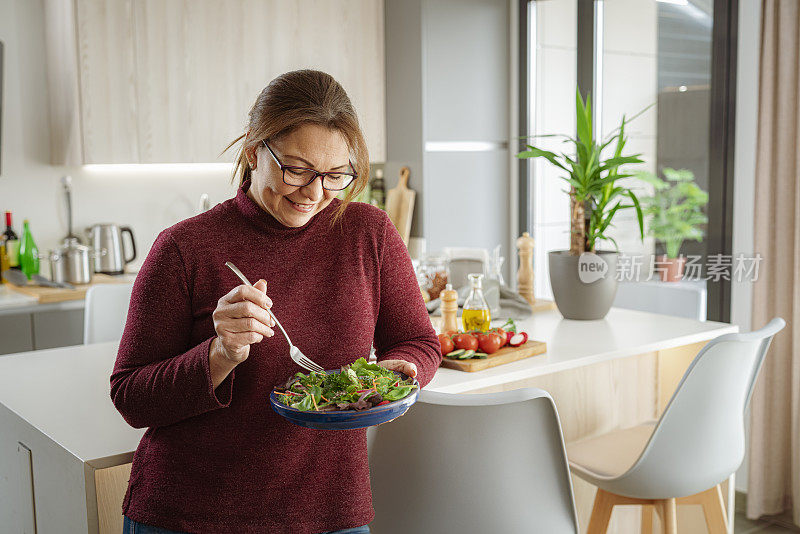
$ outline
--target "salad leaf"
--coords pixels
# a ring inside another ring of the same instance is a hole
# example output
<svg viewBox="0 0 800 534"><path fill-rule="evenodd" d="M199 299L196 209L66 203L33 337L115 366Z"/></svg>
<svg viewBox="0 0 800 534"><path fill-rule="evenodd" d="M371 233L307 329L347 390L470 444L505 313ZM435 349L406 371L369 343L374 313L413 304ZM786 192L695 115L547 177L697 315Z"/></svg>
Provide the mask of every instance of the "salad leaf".
<svg viewBox="0 0 800 534"><path fill-rule="evenodd" d="M404 386L395 388L383 395L383 398L386 400L393 401L401 399L405 397L410 394L414 386Z"/></svg>
<svg viewBox="0 0 800 534"><path fill-rule="evenodd" d="M386 401L392 402L406 397L417 387L411 378L401 379L393 372L359 357L354 363L344 366L339 373L311 372L307 375L299 372L289 379L283 387L275 387L275 393L281 403L303 411L323 411L357 409L368 409Z"/></svg>

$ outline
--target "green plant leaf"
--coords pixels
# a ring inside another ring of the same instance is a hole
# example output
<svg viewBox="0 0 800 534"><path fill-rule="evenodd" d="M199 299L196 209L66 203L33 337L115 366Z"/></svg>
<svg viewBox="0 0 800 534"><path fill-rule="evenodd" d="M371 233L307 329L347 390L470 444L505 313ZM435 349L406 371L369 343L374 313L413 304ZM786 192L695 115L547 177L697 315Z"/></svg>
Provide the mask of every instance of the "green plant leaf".
<svg viewBox="0 0 800 534"><path fill-rule="evenodd" d="M638 156L641 154L637 154L632 156L624 156L614 157L604 160L603 164L600 168L601 172L609 169L618 167L625 164L642 163L644 162Z"/></svg>
<svg viewBox="0 0 800 534"><path fill-rule="evenodd" d="M640 239L644 240L644 219L642 211L641 206L638 199L634 193L630 189L626 192L631 199L634 205L635 209L640 230Z"/></svg>
<svg viewBox="0 0 800 534"><path fill-rule="evenodd" d="M562 164L558 160L558 155L553 152L544 150L534 147L529 147L529 150L518 153L517 157L521 159L542 157L548 160L552 164L568 172L570 171Z"/></svg>
<svg viewBox="0 0 800 534"><path fill-rule="evenodd" d="M592 133L590 103L590 95L587 95L587 104L585 105L580 92L580 88L576 88L576 113L578 140L587 148L591 145Z"/></svg>

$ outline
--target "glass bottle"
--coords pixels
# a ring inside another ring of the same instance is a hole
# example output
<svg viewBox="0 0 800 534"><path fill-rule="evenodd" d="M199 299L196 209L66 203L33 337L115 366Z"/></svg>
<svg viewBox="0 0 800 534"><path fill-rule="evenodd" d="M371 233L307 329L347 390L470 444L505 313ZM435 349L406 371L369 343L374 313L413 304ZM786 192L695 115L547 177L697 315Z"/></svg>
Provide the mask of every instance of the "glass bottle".
<svg viewBox="0 0 800 534"><path fill-rule="evenodd" d="M19 257L20 267L23 272L30 280L33 274L39 274L39 259L38 248L35 243L29 226L29 222L26 218L23 223L23 234L20 246Z"/></svg>
<svg viewBox="0 0 800 534"><path fill-rule="evenodd" d="M0 284L5 284L6 282L3 272L10 267L4 244L0 248ZM0 237L0 243L2 240Z"/></svg>
<svg viewBox="0 0 800 534"><path fill-rule="evenodd" d="M375 206L381 209L385 209L385 195L383 173L383 169L376 169L375 174L375 178L371 185L371 194L370 203Z"/></svg>
<svg viewBox="0 0 800 534"><path fill-rule="evenodd" d="M19 257L20 241L17 235L12 228L12 213L8 211L5 213L6 225L6 229L3 235L3 240L10 267L15 269L19 269Z"/></svg>
<svg viewBox="0 0 800 534"><path fill-rule="evenodd" d="M488 331L490 327L491 315L490 309L483 295L482 286L483 274L472 273L467 275L471 288L462 310L462 319L464 331L477 330Z"/></svg>
<svg viewBox="0 0 800 534"><path fill-rule="evenodd" d="M491 313L497 315L500 311L500 288L504 283L502 272L502 265L504 258L500 256L500 244L494 250L487 269L488 272L487 277L483 284L484 296L490 308Z"/></svg>

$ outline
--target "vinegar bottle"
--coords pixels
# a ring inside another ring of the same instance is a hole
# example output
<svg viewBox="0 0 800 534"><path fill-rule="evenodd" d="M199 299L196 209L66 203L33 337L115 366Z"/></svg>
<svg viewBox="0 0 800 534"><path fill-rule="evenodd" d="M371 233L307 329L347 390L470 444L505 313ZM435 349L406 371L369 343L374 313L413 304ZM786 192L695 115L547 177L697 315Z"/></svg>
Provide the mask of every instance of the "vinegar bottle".
<svg viewBox="0 0 800 534"><path fill-rule="evenodd" d="M463 306L462 315L462 319L464 331L477 330L486 331L490 329L491 313L489 307L484 297L482 289L482 283L483 275L474 273L468 275L471 287L470 292Z"/></svg>

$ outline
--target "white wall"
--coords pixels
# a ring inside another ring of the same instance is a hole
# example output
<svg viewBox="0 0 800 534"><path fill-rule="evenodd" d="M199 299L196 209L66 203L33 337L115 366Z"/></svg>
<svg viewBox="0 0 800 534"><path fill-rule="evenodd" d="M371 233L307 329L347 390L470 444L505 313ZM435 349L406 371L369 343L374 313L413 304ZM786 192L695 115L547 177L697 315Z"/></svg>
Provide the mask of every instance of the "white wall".
<svg viewBox="0 0 800 534"><path fill-rule="evenodd" d="M113 222L131 226L136 236L140 262L161 230L195 213L199 197L204 192L209 194L213 205L234 195L235 189L230 183L230 172L221 169L161 170L90 171L79 167L71 168L50 165L48 96L46 78L43 0L0 0L0 39L5 43L4 91L3 95L0 191L0 211L11 210L14 214L14 229L21 232L23 218L29 218L35 241L42 252L58 245L67 232L66 212L59 180L64 173L73 176L74 225L77 230L97 222ZM42 264L42 272L48 274L48 265ZM241 110L243 121L248 110Z"/></svg>

